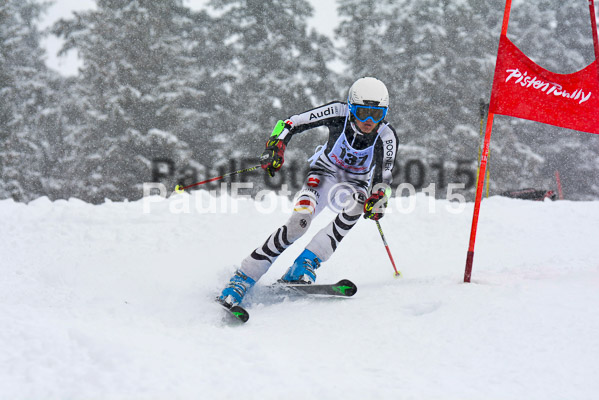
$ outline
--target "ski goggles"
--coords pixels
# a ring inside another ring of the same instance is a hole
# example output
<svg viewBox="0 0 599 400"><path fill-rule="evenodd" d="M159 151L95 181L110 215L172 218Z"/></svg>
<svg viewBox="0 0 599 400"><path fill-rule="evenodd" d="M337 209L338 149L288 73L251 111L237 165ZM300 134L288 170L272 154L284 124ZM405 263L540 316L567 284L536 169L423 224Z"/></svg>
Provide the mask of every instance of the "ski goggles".
<svg viewBox="0 0 599 400"><path fill-rule="evenodd" d="M362 122L366 122L369 118L373 123L378 123L384 119L387 113L388 109L387 107L382 107L359 105L349 104L349 109L356 119Z"/></svg>

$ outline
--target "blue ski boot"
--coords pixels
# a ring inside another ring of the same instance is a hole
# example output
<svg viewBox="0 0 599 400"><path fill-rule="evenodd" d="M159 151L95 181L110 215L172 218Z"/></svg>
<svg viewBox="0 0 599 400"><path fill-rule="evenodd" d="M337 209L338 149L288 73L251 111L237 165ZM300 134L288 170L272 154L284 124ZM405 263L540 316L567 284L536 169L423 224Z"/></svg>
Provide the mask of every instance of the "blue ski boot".
<svg viewBox="0 0 599 400"><path fill-rule="evenodd" d="M289 283L297 283L310 284L315 282L316 278L315 270L320 267L321 261L314 253L307 249L305 249L296 259L292 265L281 279L282 282Z"/></svg>
<svg viewBox="0 0 599 400"><path fill-rule="evenodd" d="M228 284L217 299L220 302L230 306L235 306L240 304L247 291L257 282L239 270L238 269L230 280Z"/></svg>

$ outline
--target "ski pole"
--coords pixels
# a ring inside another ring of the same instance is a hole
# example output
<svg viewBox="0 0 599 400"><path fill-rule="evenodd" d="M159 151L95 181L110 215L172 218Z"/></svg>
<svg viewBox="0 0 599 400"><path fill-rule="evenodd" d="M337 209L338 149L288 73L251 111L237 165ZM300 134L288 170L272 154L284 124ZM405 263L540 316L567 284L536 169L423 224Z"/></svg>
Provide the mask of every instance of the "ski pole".
<svg viewBox="0 0 599 400"><path fill-rule="evenodd" d="M261 167L261 165L257 165L251 167L239 170L225 174L221 176L216 177L199 182L183 187L179 185L176 186L175 191L178 193L183 193L187 189L192 187L201 185L207 183L223 179L227 177L255 170Z"/></svg>
<svg viewBox="0 0 599 400"><path fill-rule="evenodd" d="M401 276L401 272L397 270L395 263L386 240L380 224L378 220L376 221L375 221L381 237L383 241L385 247L395 272L395 276L396 278Z"/></svg>

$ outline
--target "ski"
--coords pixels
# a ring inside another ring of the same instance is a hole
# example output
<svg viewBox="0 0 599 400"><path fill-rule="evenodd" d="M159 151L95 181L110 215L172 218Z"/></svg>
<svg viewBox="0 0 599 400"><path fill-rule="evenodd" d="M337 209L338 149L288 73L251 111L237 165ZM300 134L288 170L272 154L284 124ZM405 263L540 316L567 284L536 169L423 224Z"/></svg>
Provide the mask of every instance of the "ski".
<svg viewBox="0 0 599 400"><path fill-rule="evenodd" d="M319 295L341 297L351 297L357 292L357 288L355 284L349 280L343 279L336 283L332 284L291 284L280 281L267 287L279 293L289 293L303 295L303 294L314 295ZM228 314L235 318L235 320L245 323L249 320L249 312L244 308L239 305L233 306L223 301L218 297L214 300L226 310Z"/></svg>
<svg viewBox="0 0 599 400"><path fill-rule="evenodd" d="M336 283L332 284L291 284L280 281L270 286L272 289L298 293L344 297L352 297L357 291L357 286L349 280L343 279Z"/></svg>
<svg viewBox="0 0 599 400"><path fill-rule="evenodd" d="M215 301L222 306L230 315L243 323L247 322L249 318L249 313L242 307L238 305L233 306L220 300L218 297Z"/></svg>

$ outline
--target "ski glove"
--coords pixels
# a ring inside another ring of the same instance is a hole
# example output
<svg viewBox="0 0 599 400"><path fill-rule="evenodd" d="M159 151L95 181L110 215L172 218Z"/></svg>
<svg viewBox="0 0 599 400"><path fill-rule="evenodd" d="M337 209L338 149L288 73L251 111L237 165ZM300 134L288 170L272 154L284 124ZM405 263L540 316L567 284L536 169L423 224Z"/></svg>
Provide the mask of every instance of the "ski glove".
<svg viewBox="0 0 599 400"><path fill-rule="evenodd" d="M381 188L376 191L372 192L369 198L365 201L364 206L364 212L363 217L367 219L371 219L376 221L380 220L383 216L388 203L387 202L391 191L388 187L386 191L382 188Z"/></svg>
<svg viewBox="0 0 599 400"><path fill-rule="evenodd" d="M282 166L284 162L284 152L286 147L283 141L275 138L272 138L267 141L265 149L260 158L261 167L266 170L272 178L277 170L278 171Z"/></svg>

